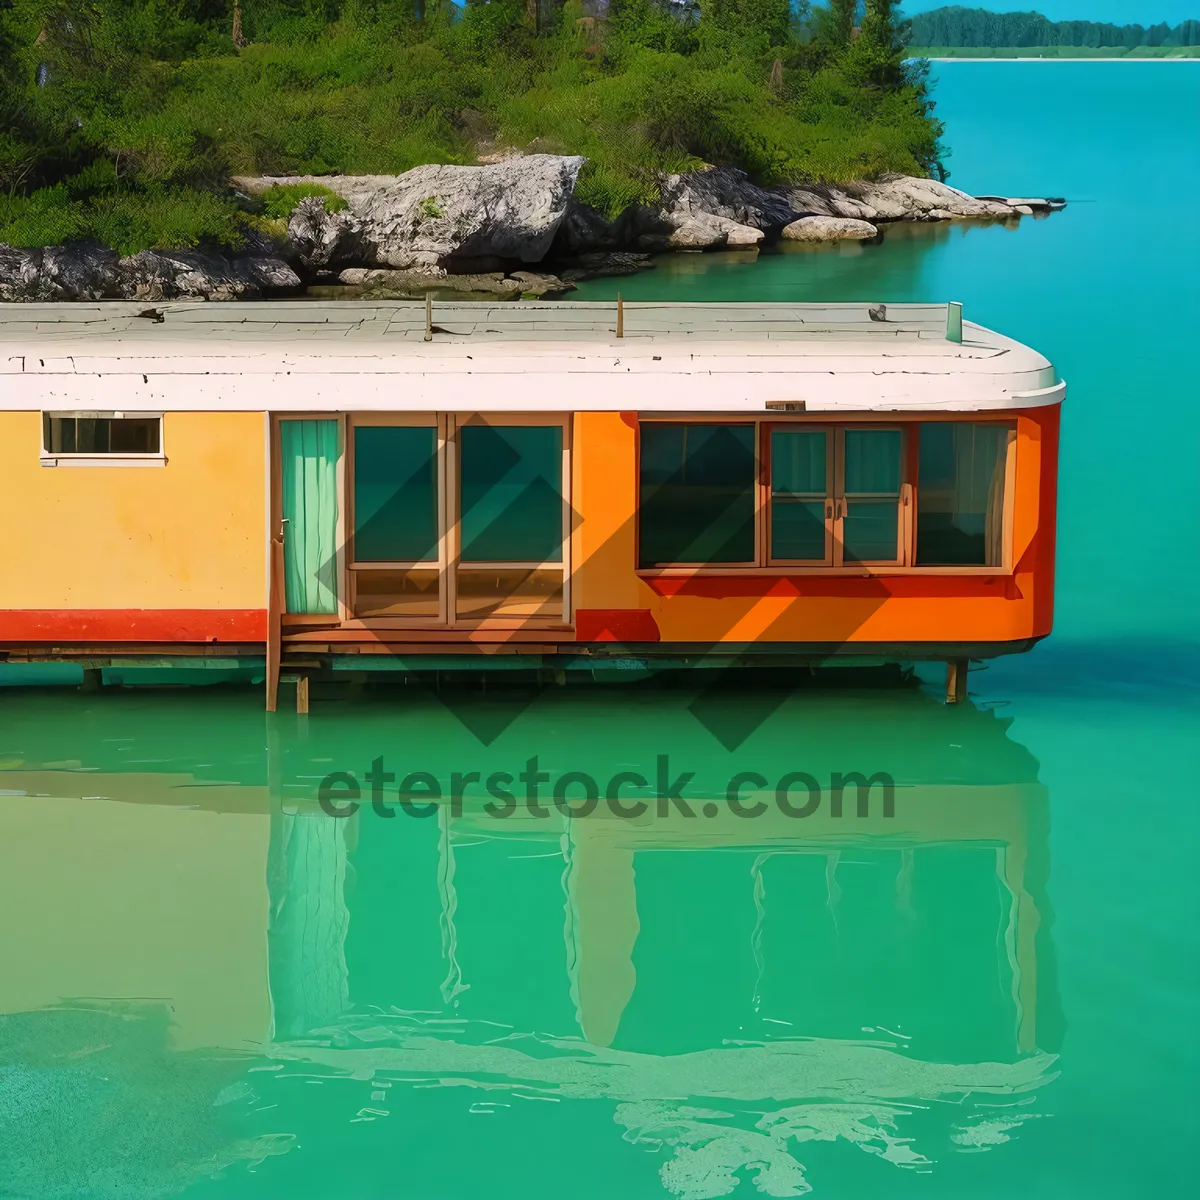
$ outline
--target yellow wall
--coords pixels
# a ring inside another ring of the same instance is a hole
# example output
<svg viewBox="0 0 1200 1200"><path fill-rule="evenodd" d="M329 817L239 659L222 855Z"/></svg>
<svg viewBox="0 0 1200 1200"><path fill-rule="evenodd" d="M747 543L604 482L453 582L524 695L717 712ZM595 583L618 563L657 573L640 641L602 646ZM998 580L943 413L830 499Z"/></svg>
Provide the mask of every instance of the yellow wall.
<svg viewBox="0 0 1200 1200"><path fill-rule="evenodd" d="M266 877L270 812L217 812L177 807L160 802L189 777L149 777L150 797L135 777L94 774L55 778L41 773L27 777L43 795L34 800L11 796L0 799L0 965L0 1013L31 1011L70 999L129 1000L165 1003L173 1019L173 1041L177 1047L234 1046L266 1038L270 1028L266 927L269 907ZM131 785L141 802L120 802ZM10 789L16 776L5 771L0 780ZM81 793L110 796L114 799L83 799Z"/></svg>
<svg viewBox="0 0 1200 1200"><path fill-rule="evenodd" d="M14 609L266 609L265 423L263 413L167 413L164 418L165 467L41 467L41 414L34 412L0 412L0 474L5 500L0 516L5 562L0 571L0 607Z"/></svg>

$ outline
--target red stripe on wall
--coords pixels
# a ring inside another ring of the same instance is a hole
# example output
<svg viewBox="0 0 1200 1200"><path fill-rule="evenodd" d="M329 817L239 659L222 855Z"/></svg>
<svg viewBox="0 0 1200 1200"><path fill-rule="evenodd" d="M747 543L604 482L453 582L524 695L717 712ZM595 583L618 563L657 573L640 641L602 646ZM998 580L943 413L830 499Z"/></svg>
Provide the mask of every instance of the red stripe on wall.
<svg viewBox="0 0 1200 1200"><path fill-rule="evenodd" d="M576 612L576 640L580 642L660 642L661 634L651 610L633 609L610 610L606 609L581 609Z"/></svg>
<svg viewBox="0 0 1200 1200"><path fill-rule="evenodd" d="M267 609L133 609L65 610L0 610L0 643L56 643L65 641L198 643L219 642L265 642L267 634Z"/></svg>

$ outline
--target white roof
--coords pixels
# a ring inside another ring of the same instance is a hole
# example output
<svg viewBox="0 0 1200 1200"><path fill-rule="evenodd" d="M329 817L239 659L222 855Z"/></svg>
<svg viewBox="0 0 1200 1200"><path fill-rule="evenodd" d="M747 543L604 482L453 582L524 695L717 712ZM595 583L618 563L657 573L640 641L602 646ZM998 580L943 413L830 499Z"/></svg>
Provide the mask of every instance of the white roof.
<svg viewBox="0 0 1200 1200"><path fill-rule="evenodd" d="M615 303L434 303L432 340L425 341L425 305L417 302L295 301L248 302L0 304L0 410L168 411L181 410L306 411L520 411L763 412L768 402L804 401L805 411L979 411L1058 403L1066 390L1046 358L1024 345L966 321L961 344L945 339L947 305L791 304L624 304L622 339L615 336Z"/></svg>

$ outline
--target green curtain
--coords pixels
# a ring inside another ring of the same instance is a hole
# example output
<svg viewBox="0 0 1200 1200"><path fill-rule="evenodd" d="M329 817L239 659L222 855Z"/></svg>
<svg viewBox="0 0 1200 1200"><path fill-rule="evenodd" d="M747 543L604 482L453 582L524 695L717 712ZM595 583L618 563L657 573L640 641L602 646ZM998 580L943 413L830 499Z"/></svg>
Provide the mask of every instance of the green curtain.
<svg viewBox="0 0 1200 1200"><path fill-rule="evenodd" d="M287 420L281 421L282 499L284 530L285 589L287 612L297 614L335 614L338 610L337 556L338 510L336 468L339 451L338 421L331 419Z"/></svg>

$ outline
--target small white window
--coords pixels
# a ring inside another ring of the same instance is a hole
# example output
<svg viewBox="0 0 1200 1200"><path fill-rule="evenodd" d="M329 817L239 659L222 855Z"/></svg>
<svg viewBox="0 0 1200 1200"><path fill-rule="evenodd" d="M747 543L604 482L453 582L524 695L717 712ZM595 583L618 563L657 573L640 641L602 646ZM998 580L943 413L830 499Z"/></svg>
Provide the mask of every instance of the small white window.
<svg viewBox="0 0 1200 1200"><path fill-rule="evenodd" d="M161 413L127 412L62 412L43 414L43 441L40 460L44 466L88 465L156 466L164 463Z"/></svg>

